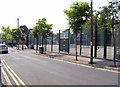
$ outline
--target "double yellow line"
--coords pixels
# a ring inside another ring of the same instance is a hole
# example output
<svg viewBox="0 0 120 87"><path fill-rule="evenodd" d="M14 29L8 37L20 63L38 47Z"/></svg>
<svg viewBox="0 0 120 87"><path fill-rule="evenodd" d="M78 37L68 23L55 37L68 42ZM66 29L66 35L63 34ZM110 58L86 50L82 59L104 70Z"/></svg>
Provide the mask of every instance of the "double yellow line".
<svg viewBox="0 0 120 87"><path fill-rule="evenodd" d="M14 81L18 87L25 86L23 87L27 87L25 84L18 76L9 66L6 62L6 61L1 59L1 61L3 65L7 71Z"/></svg>

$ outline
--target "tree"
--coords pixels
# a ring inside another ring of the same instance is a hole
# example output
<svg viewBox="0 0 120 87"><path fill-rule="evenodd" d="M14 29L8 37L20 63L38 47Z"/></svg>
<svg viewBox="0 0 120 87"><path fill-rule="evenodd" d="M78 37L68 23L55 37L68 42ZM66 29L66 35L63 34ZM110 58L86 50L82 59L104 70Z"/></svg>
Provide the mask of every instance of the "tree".
<svg viewBox="0 0 120 87"><path fill-rule="evenodd" d="M78 60L77 57L77 35L80 31L82 28L81 28L83 24L85 24L88 19L90 16L90 8L89 3L83 2L77 2L73 3L70 7L70 10L65 10L64 13L68 16L67 20L69 21L69 25L71 26L69 26L72 30L75 35L76 39L76 60Z"/></svg>
<svg viewBox="0 0 120 87"><path fill-rule="evenodd" d="M15 28L13 29L12 30L12 34L13 38L17 41L18 47L18 51L19 49L19 41L23 39L22 36L22 30L19 28Z"/></svg>
<svg viewBox="0 0 120 87"><path fill-rule="evenodd" d="M23 25L21 26L20 27L22 31L22 34L23 32L26 36L28 32L28 27L25 25Z"/></svg>
<svg viewBox="0 0 120 87"><path fill-rule="evenodd" d="M47 39L47 36L50 36L52 33L51 29L52 31L52 24L48 24L45 22L47 22L45 18L42 18L41 20L40 18L36 24L38 25L39 35L43 36L42 37L42 48L43 46L43 42L47 42L43 40L46 39ZM45 45L45 52L46 50L46 43Z"/></svg>
<svg viewBox="0 0 120 87"><path fill-rule="evenodd" d="M8 43L8 42L13 40L13 38L11 34L11 31L9 27L2 27L2 34L1 32L2 41Z"/></svg>
<svg viewBox="0 0 120 87"><path fill-rule="evenodd" d="M20 27L22 31L22 51L24 49L23 45L24 43L23 42L25 41L25 37L26 37L28 33L28 29L26 25L24 25L20 26ZM27 44L27 46L28 46L28 45Z"/></svg>
<svg viewBox="0 0 120 87"><path fill-rule="evenodd" d="M38 40L39 32L39 28L38 27L40 26L36 25L34 29L32 30L32 34L36 39L36 52L37 54L38 46Z"/></svg>
<svg viewBox="0 0 120 87"><path fill-rule="evenodd" d="M118 29L118 26L115 25L119 23L118 18L120 17L117 16L118 14L117 10L115 5L117 5L115 4L119 2L118 1L114 2L115 1L111 2L108 3L110 3L109 7L111 16L111 19L113 20L109 21L109 26L111 27L112 31L113 40L114 52L114 58L113 56L114 64L115 68L116 66L116 45L115 42L116 44L115 38L115 34L114 33L115 29Z"/></svg>
<svg viewBox="0 0 120 87"><path fill-rule="evenodd" d="M118 18L118 13L116 7L116 3L117 5L118 1L114 2L115 1L111 1L110 3L109 1L110 5L108 6L103 6L101 9L101 11L99 11L99 24L102 25L104 25L99 27L99 28L104 29L104 28L112 32L113 43L114 49L114 57L113 58L114 62L114 66L116 66L116 46L115 41L116 43L115 38L115 34L114 33L115 29L118 29L118 26L115 26L119 23Z"/></svg>
<svg viewBox="0 0 120 87"><path fill-rule="evenodd" d="M15 29L12 29L12 35L15 40L19 39L18 38L17 33L17 28L13 28Z"/></svg>

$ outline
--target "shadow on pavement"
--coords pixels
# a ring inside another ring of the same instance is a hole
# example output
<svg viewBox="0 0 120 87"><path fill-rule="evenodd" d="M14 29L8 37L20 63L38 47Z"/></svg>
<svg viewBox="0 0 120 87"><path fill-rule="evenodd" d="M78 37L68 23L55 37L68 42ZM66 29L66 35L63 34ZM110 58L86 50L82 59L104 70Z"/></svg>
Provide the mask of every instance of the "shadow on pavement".
<svg viewBox="0 0 120 87"><path fill-rule="evenodd" d="M63 56L64 55L47 55L51 58L58 57L59 58Z"/></svg>

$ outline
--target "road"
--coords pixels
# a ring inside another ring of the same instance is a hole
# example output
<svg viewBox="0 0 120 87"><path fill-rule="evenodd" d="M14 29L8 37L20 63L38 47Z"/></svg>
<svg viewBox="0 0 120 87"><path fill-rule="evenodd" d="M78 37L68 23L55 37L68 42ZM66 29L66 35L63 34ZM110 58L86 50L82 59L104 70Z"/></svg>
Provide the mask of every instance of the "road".
<svg viewBox="0 0 120 87"><path fill-rule="evenodd" d="M91 68L89 68L81 66L68 63L64 62L63 62L49 58L38 55L27 53L26 53L19 51L11 49L9 49L9 53L8 54L4 54L0 55L1 58L6 62L3 62L8 64L8 65L20 79L21 80L27 85L118 85L118 74L113 72L104 71ZM13 77L11 77L9 73L7 73L9 78L14 81L11 81L14 86L15 84L15 83ZM5 70L7 72L6 68L3 65L3 67ZM13 76L15 76L14 74Z"/></svg>

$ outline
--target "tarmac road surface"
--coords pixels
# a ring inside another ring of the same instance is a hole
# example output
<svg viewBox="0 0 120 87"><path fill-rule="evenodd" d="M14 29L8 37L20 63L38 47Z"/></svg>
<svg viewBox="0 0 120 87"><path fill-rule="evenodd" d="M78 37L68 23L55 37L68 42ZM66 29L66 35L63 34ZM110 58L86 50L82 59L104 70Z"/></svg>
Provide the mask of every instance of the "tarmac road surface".
<svg viewBox="0 0 120 87"><path fill-rule="evenodd" d="M16 85L15 79L17 79L18 83L20 82L24 82L25 85L118 85L118 74L113 72L104 71L91 68L80 66L64 62L59 61L54 59L41 56L33 54L21 52L16 50L10 49L8 54L6 54L0 55L0 59L1 57L3 62L8 68L8 70L7 70L4 65L3 67L7 73L13 85ZM10 74L9 75L9 70L12 73ZM18 80L17 78L18 76L19 78ZM14 72L14 73L12 72L13 70ZM11 75L12 74L14 75ZM17 77L16 76L17 74Z"/></svg>

